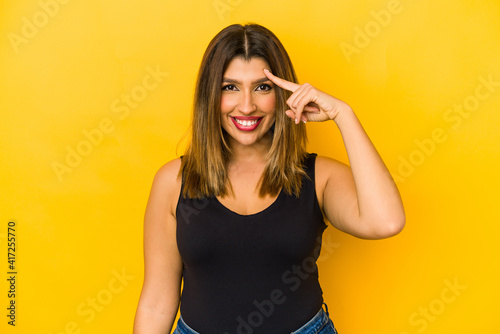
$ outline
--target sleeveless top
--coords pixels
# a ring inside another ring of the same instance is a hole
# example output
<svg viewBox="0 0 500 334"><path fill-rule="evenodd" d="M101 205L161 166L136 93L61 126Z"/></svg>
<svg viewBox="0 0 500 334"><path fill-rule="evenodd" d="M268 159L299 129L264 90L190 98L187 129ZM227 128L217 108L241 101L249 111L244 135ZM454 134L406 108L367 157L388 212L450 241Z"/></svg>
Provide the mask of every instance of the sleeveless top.
<svg viewBox="0 0 500 334"><path fill-rule="evenodd" d="M219 202L215 196L201 199L189 199L180 195L176 209L178 249L183 261L183 285L180 308L182 318L189 327L202 334L271 333L275 334L288 333L301 327L317 313L323 304L323 294L319 283L316 261L320 253L322 234L326 226L316 195L314 170L316 154L307 154L304 163L304 168L307 174L304 178L299 198L282 190L275 201L265 209L255 214L242 215L232 211Z"/></svg>

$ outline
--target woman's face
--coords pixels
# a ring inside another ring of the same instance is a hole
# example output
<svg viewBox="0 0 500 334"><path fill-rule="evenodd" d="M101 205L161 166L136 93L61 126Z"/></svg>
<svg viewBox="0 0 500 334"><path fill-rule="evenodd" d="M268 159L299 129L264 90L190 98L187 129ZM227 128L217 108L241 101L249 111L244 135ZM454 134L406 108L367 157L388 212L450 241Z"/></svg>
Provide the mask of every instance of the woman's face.
<svg viewBox="0 0 500 334"><path fill-rule="evenodd" d="M249 61L239 58L235 58L230 63L223 77L221 101L221 123L224 130L229 134L231 148L236 144L247 146L250 145L259 144L263 138L275 122L275 108L276 100L275 85L264 75L263 68L270 70L267 62L260 58L254 58Z"/></svg>

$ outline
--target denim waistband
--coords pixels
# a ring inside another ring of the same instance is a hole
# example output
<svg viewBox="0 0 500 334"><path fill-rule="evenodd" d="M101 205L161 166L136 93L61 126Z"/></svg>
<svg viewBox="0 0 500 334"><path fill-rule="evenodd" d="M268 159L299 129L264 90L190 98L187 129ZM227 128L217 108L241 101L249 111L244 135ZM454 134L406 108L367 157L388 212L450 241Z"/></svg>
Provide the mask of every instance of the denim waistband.
<svg viewBox="0 0 500 334"><path fill-rule="evenodd" d="M289 334L305 334L318 333L324 326L328 324L330 320L328 310L326 303L323 303L325 310L321 307L314 317L310 319L307 323L295 331L294 331ZM182 318L180 315L174 334L200 334L187 325Z"/></svg>
<svg viewBox="0 0 500 334"><path fill-rule="evenodd" d="M180 316L178 322L177 321L177 326L174 332L174 334L178 334L176 333L183 334L201 334L197 332L190 327L183 321L182 316Z"/></svg>
<svg viewBox="0 0 500 334"><path fill-rule="evenodd" d="M322 307L314 317L301 327L295 331L294 331L289 334L307 334L316 333L328 323L330 319L329 318L328 308L325 302L324 304L326 311Z"/></svg>

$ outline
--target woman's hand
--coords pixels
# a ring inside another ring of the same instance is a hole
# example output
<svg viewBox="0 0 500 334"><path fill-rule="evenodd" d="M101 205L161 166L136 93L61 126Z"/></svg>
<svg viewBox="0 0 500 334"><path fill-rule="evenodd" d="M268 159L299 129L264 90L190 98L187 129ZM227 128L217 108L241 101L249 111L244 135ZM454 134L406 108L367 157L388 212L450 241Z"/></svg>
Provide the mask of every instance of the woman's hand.
<svg viewBox="0 0 500 334"><path fill-rule="evenodd" d="M322 208L326 218L338 229L357 237L369 239L377 239L386 238L399 233L405 224L405 216L403 204L397 188L387 168L349 105L342 101L308 84L299 85L282 79L275 76L265 69L264 74L276 85L293 93L287 101L290 110L285 111L287 115L297 123L301 120L306 121L319 121L334 120L342 135L351 168L331 159L320 157L316 160L316 177L324 187L318 197L323 199Z"/></svg>
<svg viewBox="0 0 500 334"><path fill-rule="evenodd" d="M275 76L265 68L264 71L265 75L275 84L280 87L293 93L286 102L290 108L285 114L292 119L294 119L297 125L301 119L304 122L310 121L317 122L321 122L329 120L333 120L340 114L344 112L353 112L348 104L322 91L307 83L301 85L291 82L285 80Z"/></svg>

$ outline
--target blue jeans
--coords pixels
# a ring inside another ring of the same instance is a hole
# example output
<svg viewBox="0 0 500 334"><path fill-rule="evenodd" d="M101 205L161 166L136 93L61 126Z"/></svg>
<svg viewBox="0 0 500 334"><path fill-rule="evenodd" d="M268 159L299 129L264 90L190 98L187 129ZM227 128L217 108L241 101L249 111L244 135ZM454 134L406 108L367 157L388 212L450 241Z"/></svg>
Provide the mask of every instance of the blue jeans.
<svg viewBox="0 0 500 334"><path fill-rule="evenodd" d="M324 303L326 311L321 308L315 316L304 325L298 329L289 334L337 334L337 332L332 321L329 317L328 308L325 302ZM177 323L177 326L173 334L201 334L190 328L183 320L181 315Z"/></svg>

